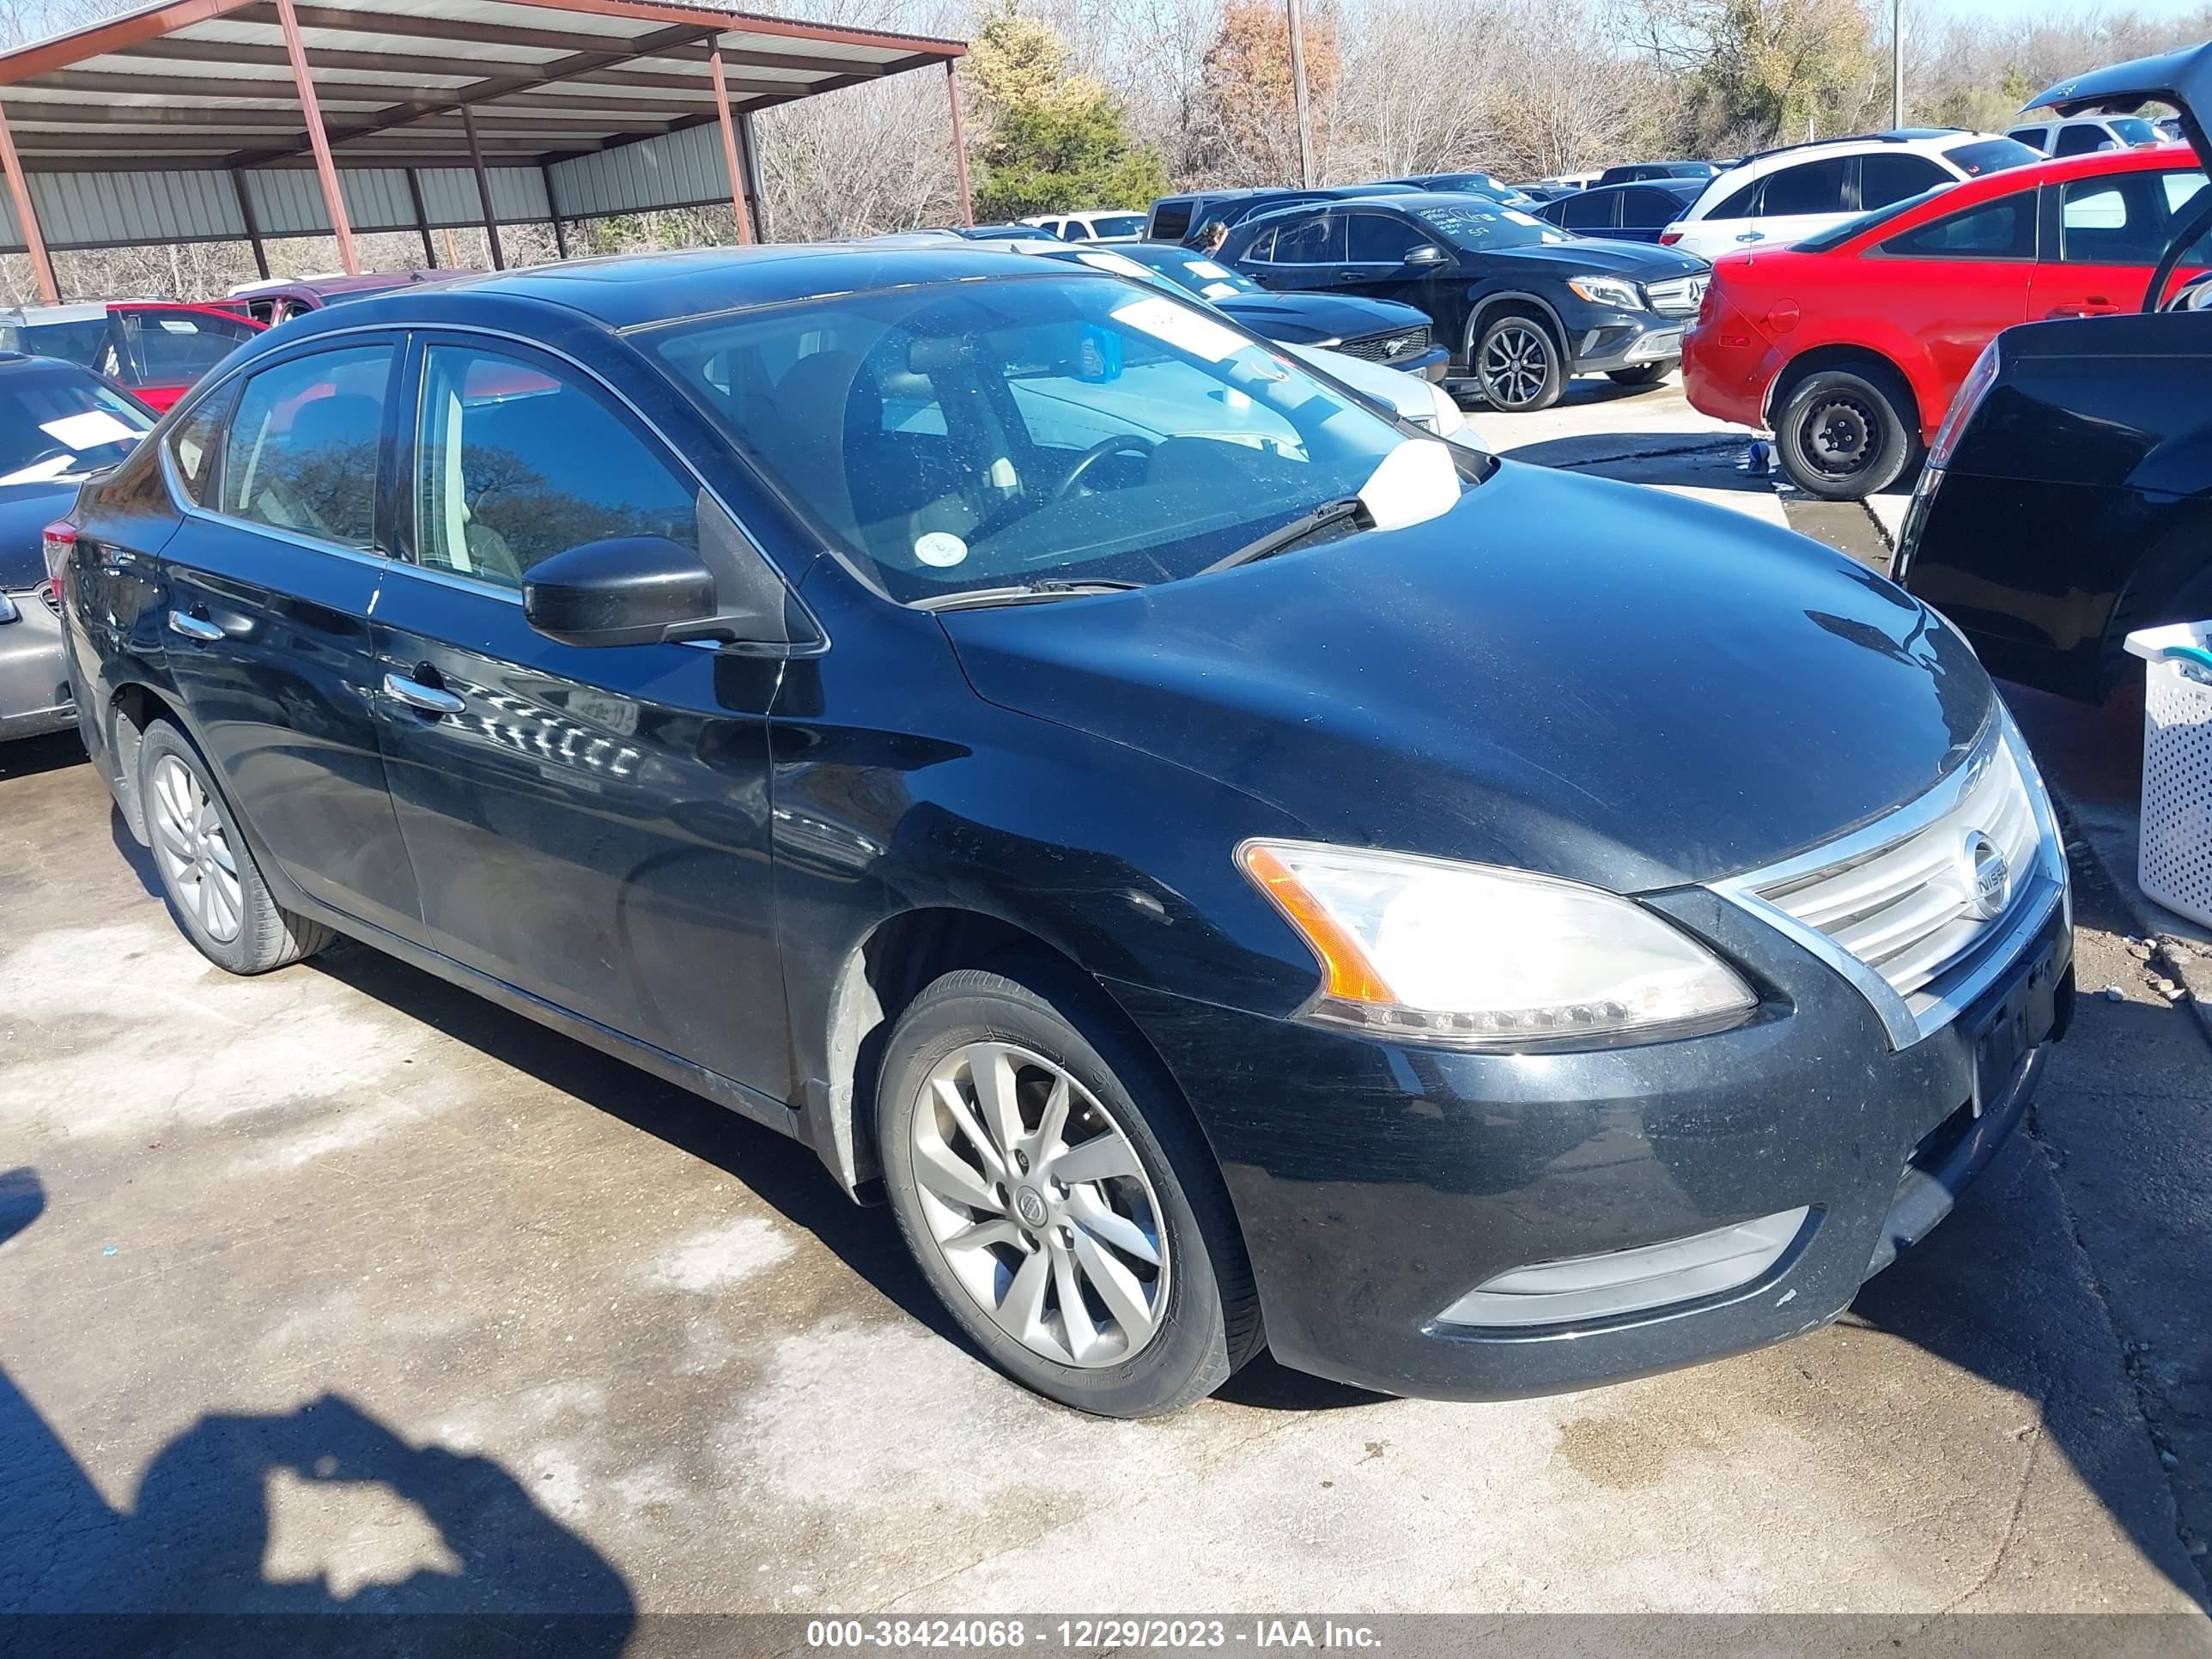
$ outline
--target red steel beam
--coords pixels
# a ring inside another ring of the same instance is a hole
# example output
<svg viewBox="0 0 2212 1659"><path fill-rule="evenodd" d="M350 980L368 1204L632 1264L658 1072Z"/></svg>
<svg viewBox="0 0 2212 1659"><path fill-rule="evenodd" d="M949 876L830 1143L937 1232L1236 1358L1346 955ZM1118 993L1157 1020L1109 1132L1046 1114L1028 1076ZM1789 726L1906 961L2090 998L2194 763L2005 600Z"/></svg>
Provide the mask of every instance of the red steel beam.
<svg viewBox="0 0 2212 1659"><path fill-rule="evenodd" d="M59 291L52 261L43 239L22 166L6 117L4 106L0 106L0 167L3 166L17 221L44 301L49 304L58 303Z"/></svg>
<svg viewBox="0 0 2212 1659"><path fill-rule="evenodd" d="M280 26L289 59L326 208L338 246L342 266L349 275L359 273L358 258L337 174L307 64L301 32L292 0L276 0Z"/></svg>
<svg viewBox="0 0 2212 1659"><path fill-rule="evenodd" d="M728 174L738 245L750 245L754 239L744 196L744 184L734 121L729 99L723 57L719 45L711 45L708 54L723 149Z"/></svg>
<svg viewBox="0 0 2212 1659"><path fill-rule="evenodd" d="M972 226L974 222L969 169L965 149L960 98L955 62L948 57L945 63L951 118L951 136L955 155L961 218L963 224Z"/></svg>

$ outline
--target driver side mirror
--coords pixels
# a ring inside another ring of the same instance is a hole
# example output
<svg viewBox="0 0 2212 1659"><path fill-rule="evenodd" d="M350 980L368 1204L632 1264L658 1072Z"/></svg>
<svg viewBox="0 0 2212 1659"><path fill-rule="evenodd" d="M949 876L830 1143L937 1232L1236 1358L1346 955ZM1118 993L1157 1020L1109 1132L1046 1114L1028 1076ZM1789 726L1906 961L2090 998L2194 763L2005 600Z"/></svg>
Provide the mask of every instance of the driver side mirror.
<svg viewBox="0 0 2212 1659"><path fill-rule="evenodd" d="M1405 257L1404 264L1409 267L1419 269L1433 269L1451 264L1451 256L1433 243L1422 243L1411 249Z"/></svg>

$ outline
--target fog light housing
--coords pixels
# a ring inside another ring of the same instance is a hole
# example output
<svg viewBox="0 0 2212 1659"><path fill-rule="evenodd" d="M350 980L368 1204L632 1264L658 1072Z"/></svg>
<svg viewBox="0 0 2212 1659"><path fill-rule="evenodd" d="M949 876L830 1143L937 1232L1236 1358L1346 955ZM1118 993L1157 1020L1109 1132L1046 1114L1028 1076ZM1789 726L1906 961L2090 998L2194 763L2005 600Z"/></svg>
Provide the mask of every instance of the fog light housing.
<svg viewBox="0 0 2212 1659"><path fill-rule="evenodd" d="M1814 1212L1808 1206L1710 1231L1641 1247L1518 1267L1485 1281L1437 1315L1437 1323L1458 1327L1518 1328L1588 1322L1715 1295L1750 1284L1770 1270L1814 1224Z"/></svg>

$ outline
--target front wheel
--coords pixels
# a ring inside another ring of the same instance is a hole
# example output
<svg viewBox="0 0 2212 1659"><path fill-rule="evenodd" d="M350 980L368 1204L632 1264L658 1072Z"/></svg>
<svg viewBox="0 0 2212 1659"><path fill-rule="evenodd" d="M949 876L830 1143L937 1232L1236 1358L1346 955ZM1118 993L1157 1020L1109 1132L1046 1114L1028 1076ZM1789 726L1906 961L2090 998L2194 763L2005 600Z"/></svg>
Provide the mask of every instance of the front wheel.
<svg viewBox="0 0 2212 1659"><path fill-rule="evenodd" d="M1830 369L1814 372L1791 390L1775 423L1777 455L1790 481L1807 494L1828 500L1858 500L1891 487L1910 465L1918 449L1917 425L1908 392L1876 370Z"/></svg>
<svg viewBox="0 0 2212 1659"><path fill-rule="evenodd" d="M1563 395L1567 380L1562 351L1545 325L1534 316L1513 312L1495 318L1482 328L1472 355L1473 373L1485 398L1495 408L1504 412L1534 412L1551 407Z"/></svg>
<svg viewBox="0 0 2212 1659"><path fill-rule="evenodd" d="M945 1306L995 1365L1036 1393L1099 1416L1137 1419L1176 1412L1216 1389L1259 1346L1259 1317L1249 1263L1212 1158L1156 1066L1078 992L1046 995L996 974L963 969L933 981L900 1018L885 1051L878 1091L877 1134L888 1199L907 1243Z"/></svg>

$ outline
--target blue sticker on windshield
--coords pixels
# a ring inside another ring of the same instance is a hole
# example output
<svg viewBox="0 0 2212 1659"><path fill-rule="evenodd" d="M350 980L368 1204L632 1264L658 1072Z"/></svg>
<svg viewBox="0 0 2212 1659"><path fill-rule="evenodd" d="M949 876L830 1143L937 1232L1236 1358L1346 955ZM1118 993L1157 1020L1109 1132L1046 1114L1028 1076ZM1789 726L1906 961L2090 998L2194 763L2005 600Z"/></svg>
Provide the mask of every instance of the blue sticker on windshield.
<svg viewBox="0 0 2212 1659"><path fill-rule="evenodd" d="M1119 379L1123 372L1122 341L1118 332L1094 325L1085 325L1079 358L1078 379L1087 383L1109 382Z"/></svg>

